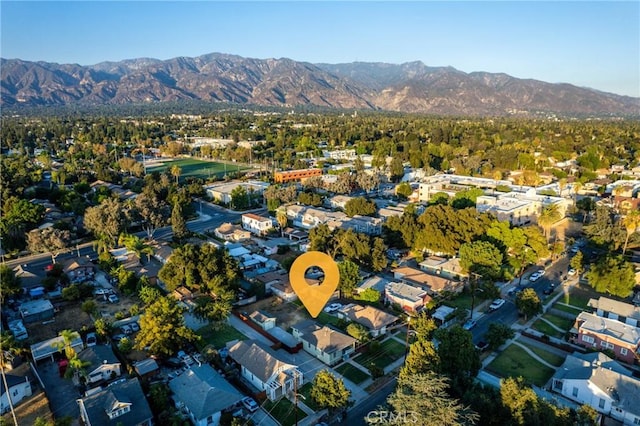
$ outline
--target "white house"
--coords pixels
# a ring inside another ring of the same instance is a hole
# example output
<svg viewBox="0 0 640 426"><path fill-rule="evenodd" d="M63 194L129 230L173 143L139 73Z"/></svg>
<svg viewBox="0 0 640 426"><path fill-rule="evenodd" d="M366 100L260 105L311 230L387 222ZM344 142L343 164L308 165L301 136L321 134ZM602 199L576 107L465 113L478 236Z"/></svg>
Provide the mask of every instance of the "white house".
<svg viewBox="0 0 640 426"><path fill-rule="evenodd" d="M602 353L581 354L576 352L568 356L563 364L556 372L552 378L552 390L578 403L589 405L600 413L610 416L626 425L640 425L640 380L633 377L632 372Z"/></svg>
<svg viewBox="0 0 640 426"><path fill-rule="evenodd" d="M262 236L267 234L273 227L273 223L271 219L256 215L252 213L242 214L242 225L244 229L254 234Z"/></svg>
<svg viewBox="0 0 640 426"><path fill-rule="evenodd" d="M78 353L78 358L89 365L85 368L87 381L89 385L96 383L113 379L121 375L121 364L113 352L110 346L104 345L95 345L87 348Z"/></svg>
<svg viewBox="0 0 640 426"><path fill-rule="evenodd" d="M5 387L4 381L0 381L0 388L1 392L0 399L0 414L4 414L10 410L9 397L11 398L11 403L14 407L25 398L32 395L32 389L28 377L17 376L12 374L5 374L7 387ZM8 386L8 392L6 391Z"/></svg>
<svg viewBox="0 0 640 426"><path fill-rule="evenodd" d="M299 388L303 382L303 375L296 367L281 360L268 348L256 341L250 340L237 342L229 348L229 357L235 361L240 367L242 376L254 386L258 389L265 392L267 397L272 401L277 399L284 395L294 391L296 384Z"/></svg>
<svg viewBox="0 0 640 426"><path fill-rule="evenodd" d="M239 403L243 396L207 363L199 366L195 365L169 382L169 387L173 393L173 397L176 407L187 414L195 426L215 426L219 425L222 412L230 410Z"/></svg>

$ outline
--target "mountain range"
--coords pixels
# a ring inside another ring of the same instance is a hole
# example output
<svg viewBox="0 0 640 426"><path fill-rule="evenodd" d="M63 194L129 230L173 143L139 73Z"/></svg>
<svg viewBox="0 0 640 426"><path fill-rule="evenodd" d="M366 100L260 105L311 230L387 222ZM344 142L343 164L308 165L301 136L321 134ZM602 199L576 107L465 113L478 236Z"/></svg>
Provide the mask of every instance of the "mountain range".
<svg viewBox="0 0 640 426"><path fill-rule="evenodd" d="M165 60L142 58L86 66L26 61L18 59L0 59L1 72L0 107L59 105L111 105L192 100L279 107L314 106L345 109L378 110L446 115L492 115L553 113L563 115L621 116L640 116L640 98L622 96L567 84L556 84L530 79L520 79L501 73L474 72L466 73L451 67L430 67L419 61L400 64L353 62L345 64L314 64L286 59L256 59L217 53L193 57L181 57Z"/></svg>

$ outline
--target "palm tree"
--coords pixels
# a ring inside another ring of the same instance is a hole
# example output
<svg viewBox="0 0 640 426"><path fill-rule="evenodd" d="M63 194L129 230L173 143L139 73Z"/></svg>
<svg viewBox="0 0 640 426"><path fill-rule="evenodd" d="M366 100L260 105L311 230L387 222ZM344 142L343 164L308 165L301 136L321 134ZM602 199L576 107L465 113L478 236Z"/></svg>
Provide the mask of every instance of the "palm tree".
<svg viewBox="0 0 640 426"><path fill-rule="evenodd" d="M640 225L640 211L636 210L633 210L622 219L622 223L625 228L626 232L626 237L625 242L623 248L623 255L625 254L628 244L629 239L632 234L636 232L637 229Z"/></svg>
<svg viewBox="0 0 640 426"><path fill-rule="evenodd" d="M544 208L543 208L537 219L538 225L542 227L547 240L548 242L550 238L551 228L554 223L561 219L561 215L557 204L551 204Z"/></svg>
<svg viewBox="0 0 640 426"><path fill-rule="evenodd" d="M177 165L173 165L170 170L171 175L175 177L176 181L176 184L178 184L178 180L180 176L182 171L180 167Z"/></svg>
<svg viewBox="0 0 640 426"><path fill-rule="evenodd" d="M59 350L64 349L66 358L69 360L75 357L77 352L73 349L71 345L73 341L79 337L79 333L73 330L65 329L60 332L60 336L63 338L63 342L58 342L53 345Z"/></svg>
<svg viewBox="0 0 640 426"><path fill-rule="evenodd" d="M281 230L281 236L283 236L284 230L288 223L288 218L285 210L283 209L279 209L276 214L276 218Z"/></svg>
<svg viewBox="0 0 640 426"><path fill-rule="evenodd" d="M577 199L577 195L583 187L583 185L581 182L577 181L575 182L574 182L572 186L574 198L573 196L573 204L574 210L576 207Z"/></svg>
<svg viewBox="0 0 640 426"><path fill-rule="evenodd" d="M86 368L92 364L88 361L84 361L75 354L69 361L67 368L65 372L65 378L74 380L74 382L79 383L83 380L86 380Z"/></svg>
<svg viewBox="0 0 640 426"><path fill-rule="evenodd" d="M135 235L123 233L119 237L118 244L126 247L130 251L135 253L141 259L143 254L147 255L148 260L150 260L150 257L153 253L153 249L137 236Z"/></svg>
<svg viewBox="0 0 640 426"><path fill-rule="evenodd" d="M563 192L567 185L567 181L566 178L562 178L558 180L559 196L562 197Z"/></svg>

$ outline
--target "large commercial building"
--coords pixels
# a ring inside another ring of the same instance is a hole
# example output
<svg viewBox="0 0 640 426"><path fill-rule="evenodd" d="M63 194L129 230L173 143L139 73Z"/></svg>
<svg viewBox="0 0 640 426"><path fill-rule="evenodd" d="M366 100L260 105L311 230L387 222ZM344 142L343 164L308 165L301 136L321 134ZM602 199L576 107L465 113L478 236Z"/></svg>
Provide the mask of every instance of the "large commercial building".
<svg viewBox="0 0 640 426"><path fill-rule="evenodd" d="M298 182L311 177L318 176L322 176L322 170L317 168L310 168L308 169L303 169L284 171L279 171L275 172L274 177L275 184L276 183Z"/></svg>

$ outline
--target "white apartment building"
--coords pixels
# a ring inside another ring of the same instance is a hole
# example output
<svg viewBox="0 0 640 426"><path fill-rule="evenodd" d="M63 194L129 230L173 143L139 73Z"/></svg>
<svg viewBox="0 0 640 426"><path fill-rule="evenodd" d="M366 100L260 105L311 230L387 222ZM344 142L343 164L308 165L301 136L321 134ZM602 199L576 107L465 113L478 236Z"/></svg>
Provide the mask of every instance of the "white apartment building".
<svg viewBox="0 0 640 426"><path fill-rule="evenodd" d="M262 236L267 234L273 227L273 223L271 219L267 218L252 213L242 214L242 227L246 230L254 234Z"/></svg>

